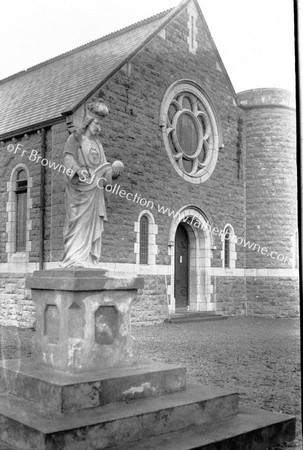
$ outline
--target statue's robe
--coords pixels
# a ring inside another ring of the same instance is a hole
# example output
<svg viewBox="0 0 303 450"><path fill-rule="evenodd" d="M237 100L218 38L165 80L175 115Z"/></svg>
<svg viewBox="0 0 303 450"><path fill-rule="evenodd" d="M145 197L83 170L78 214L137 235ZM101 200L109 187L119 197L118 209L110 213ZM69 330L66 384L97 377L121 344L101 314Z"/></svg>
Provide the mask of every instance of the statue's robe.
<svg viewBox="0 0 303 450"><path fill-rule="evenodd" d="M89 169L90 174L100 166L107 163L102 145L98 139L88 139L85 134L77 140L74 134L69 136L65 145L64 154L64 164L67 170L71 169L74 174L70 177L65 174L66 188L65 195L66 215L66 219L63 232L64 244L64 254L62 263L62 267L78 266L89 267L97 265L101 255L101 247L103 227L103 220L107 221L104 191L104 186L111 182L109 165L104 169L100 168L90 180L84 175L77 175L77 170L85 168Z"/></svg>

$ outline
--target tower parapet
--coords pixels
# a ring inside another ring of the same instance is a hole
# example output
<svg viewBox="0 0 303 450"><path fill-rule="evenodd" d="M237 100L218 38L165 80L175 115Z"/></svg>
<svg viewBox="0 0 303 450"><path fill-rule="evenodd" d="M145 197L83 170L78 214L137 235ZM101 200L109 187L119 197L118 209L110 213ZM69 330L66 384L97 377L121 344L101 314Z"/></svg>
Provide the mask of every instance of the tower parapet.
<svg viewBox="0 0 303 450"><path fill-rule="evenodd" d="M275 88L258 88L260 89L255 89L243 91L237 94L237 99L238 105L242 108L246 109L260 107L275 107L295 109L295 95L291 92L287 90L283 89Z"/></svg>

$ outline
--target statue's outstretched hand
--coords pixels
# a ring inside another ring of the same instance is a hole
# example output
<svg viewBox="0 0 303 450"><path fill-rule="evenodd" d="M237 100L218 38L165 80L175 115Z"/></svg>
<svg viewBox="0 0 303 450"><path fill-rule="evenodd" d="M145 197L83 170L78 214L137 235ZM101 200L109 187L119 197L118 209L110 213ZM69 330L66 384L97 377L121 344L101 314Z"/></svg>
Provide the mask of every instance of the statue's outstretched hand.
<svg viewBox="0 0 303 450"><path fill-rule="evenodd" d="M117 160L113 162L111 167L112 169L112 177L115 178L116 178L121 175L124 169L124 165L122 161L118 160Z"/></svg>

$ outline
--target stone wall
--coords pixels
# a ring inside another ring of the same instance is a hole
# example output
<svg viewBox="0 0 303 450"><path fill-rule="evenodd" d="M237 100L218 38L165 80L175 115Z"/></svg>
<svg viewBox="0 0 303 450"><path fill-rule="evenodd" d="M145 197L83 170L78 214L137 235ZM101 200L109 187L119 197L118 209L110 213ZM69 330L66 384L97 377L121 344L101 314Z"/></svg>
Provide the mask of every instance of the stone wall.
<svg viewBox="0 0 303 450"><path fill-rule="evenodd" d="M8 274L2 273L0 280L0 325L24 327L27 328L32 327L35 319L35 308L31 299L31 294L30 290L25 289L25 274Z"/></svg>
<svg viewBox="0 0 303 450"><path fill-rule="evenodd" d="M57 170L47 169L45 173L45 218L44 222L45 230L45 245L44 262L50 262L61 261L63 254L63 229L65 218L64 193L65 187L64 176L62 170ZM49 161L53 161L58 164L64 164L63 157L63 151L65 142L69 135L66 123L60 123L53 126L49 136L46 155Z"/></svg>
<svg viewBox="0 0 303 450"><path fill-rule="evenodd" d="M213 294L215 302L216 302L217 312L224 315L233 316L246 315L247 306L246 301L246 281L245 277L238 277L226 276L222 277L216 276L218 277L212 277L212 282L214 294Z"/></svg>
<svg viewBox="0 0 303 450"><path fill-rule="evenodd" d="M298 278L286 277L277 278L273 277L247 277L246 282L246 288L248 315L256 316L258 315L274 317L295 317L299 315L299 303L298 299L299 295L299 282Z"/></svg>
<svg viewBox="0 0 303 450"><path fill-rule="evenodd" d="M168 316L168 305L166 285L167 279L165 281L165 276L144 276L144 289L138 291L138 301L132 308L132 322L137 325L146 324L155 324L162 323Z"/></svg>

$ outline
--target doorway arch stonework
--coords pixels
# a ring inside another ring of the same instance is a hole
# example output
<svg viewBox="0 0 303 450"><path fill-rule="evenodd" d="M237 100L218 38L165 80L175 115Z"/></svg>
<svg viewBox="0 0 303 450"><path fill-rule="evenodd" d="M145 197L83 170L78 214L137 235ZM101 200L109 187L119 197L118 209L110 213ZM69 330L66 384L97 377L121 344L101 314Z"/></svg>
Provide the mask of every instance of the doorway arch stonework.
<svg viewBox="0 0 303 450"><path fill-rule="evenodd" d="M212 300L212 289L210 273L212 253L212 240L210 230L209 222L206 215L198 208L194 206L185 206L176 213L169 229L168 252L171 257L171 284L168 292L170 313L176 312L176 307L174 287L175 283L175 237L178 226L181 222L187 232L189 240L189 292L188 307L189 311L211 311L216 309L215 304Z"/></svg>
<svg viewBox="0 0 303 450"><path fill-rule="evenodd" d="M174 287L175 309L177 311L183 310L187 310L189 303L189 279L190 253L189 242L190 244L189 233L187 228L183 222L180 222L176 230L174 246L175 253L174 262Z"/></svg>

